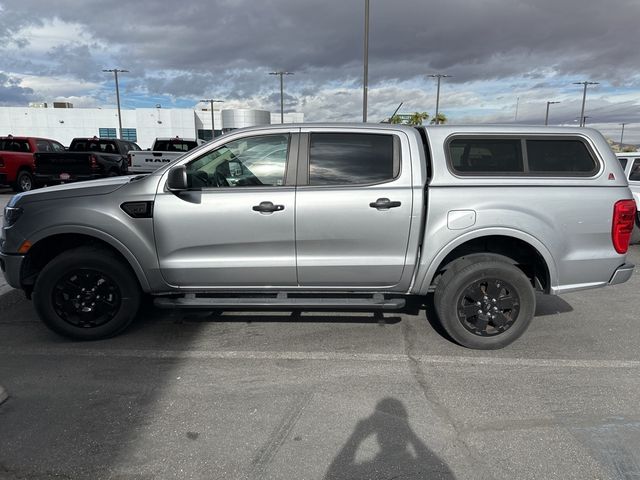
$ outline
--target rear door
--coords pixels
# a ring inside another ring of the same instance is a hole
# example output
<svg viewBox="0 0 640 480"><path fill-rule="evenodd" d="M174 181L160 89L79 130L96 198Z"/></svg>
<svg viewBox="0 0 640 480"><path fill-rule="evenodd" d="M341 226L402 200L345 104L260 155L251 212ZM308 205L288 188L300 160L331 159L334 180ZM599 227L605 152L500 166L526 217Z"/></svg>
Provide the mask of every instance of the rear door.
<svg viewBox="0 0 640 480"><path fill-rule="evenodd" d="M409 285L404 272L413 209L411 180L412 176L408 139L404 133L367 129L302 129L296 203L296 241L298 281L302 287L389 287L405 288Z"/></svg>

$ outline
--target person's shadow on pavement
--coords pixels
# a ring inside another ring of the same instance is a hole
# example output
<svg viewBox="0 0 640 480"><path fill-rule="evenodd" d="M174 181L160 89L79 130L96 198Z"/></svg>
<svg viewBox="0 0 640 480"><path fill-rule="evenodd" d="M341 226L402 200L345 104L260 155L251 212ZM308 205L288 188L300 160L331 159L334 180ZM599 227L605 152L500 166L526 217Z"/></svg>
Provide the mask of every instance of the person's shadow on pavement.
<svg viewBox="0 0 640 480"><path fill-rule="evenodd" d="M325 476L325 480L352 479L385 479L389 478L430 480L431 479L455 479L454 475L443 461L425 446L408 424L408 415L402 402L394 398L385 398L378 403L373 414L367 418L359 421L354 431L330 466ZM356 455L361 443L371 435L376 437L380 450L374 458L360 463L356 463Z"/></svg>

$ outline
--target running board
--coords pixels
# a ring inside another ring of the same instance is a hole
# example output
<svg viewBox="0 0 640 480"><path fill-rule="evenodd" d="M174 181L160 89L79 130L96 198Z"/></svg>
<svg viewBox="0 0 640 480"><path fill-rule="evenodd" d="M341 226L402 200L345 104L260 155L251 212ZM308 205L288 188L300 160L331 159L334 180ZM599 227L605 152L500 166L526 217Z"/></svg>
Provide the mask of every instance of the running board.
<svg viewBox="0 0 640 480"><path fill-rule="evenodd" d="M153 300L156 307L169 309L173 308L198 309L214 308L219 309L278 309L343 310L397 310L405 307L407 301L403 298L386 298L381 294L374 294L370 296L339 297L335 298L312 296L290 296L285 293L280 293L274 296L254 297L199 296L195 294L188 294L178 297L157 297Z"/></svg>

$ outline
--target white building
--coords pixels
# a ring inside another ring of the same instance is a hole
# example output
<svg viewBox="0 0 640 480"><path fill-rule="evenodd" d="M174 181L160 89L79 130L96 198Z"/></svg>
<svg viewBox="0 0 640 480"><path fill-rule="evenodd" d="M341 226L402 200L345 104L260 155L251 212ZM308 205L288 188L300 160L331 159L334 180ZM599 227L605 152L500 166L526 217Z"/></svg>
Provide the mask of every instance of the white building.
<svg viewBox="0 0 640 480"><path fill-rule="evenodd" d="M31 107L0 107L0 136L11 134L17 136L34 136L54 139L68 146L73 138L98 136L116 138L118 133L117 109L83 108L43 108L45 104ZM142 108L133 110L121 110L122 118L123 138L134 141L143 149L151 147L155 138L177 136L191 138L211 139L211 112L207 109L200 110L184 109ZM214 119L216 136L233 129L259 125L280 124L280 113L249 109L214 110ZM284 113L284 123L301 123L304 119L304 113Z"/></svg>

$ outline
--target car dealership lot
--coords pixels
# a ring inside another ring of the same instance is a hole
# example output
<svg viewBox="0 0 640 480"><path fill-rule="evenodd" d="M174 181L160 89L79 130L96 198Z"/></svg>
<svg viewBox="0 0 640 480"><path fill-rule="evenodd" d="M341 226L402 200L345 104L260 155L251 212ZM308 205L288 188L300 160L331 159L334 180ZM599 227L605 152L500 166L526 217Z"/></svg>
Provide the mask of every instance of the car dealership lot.
<svg viewBox="0 0 640 480"><path fill-rule="evenodd" d="M360 473L371 478L406 474L404 478L632 478L640 476L640 360L636 301L640 275L623 286L539 300L538 315L529 331L513 345L501 351L479 352L459 348L435 332L424 316L385 314L384 319L367 314L226 313L221 316L147 309L129 332L111 340L87 343L70 342L51 333L37 320L31 304L15 291L0 297L0 379L12 396L0 409L0 478L349 478ZM632 247L631 261L640 262L638 247Z"/></svg>
<svg viewBox="0 0 640 480"><path fill-rule="evenodd" d="M51 333L37 319L31 303L15 290L0 297L0 381L12 396L0 409L0 479L115 478L249 478L253 479L330 478L640 478L640 361L637 299L640 277L637 272L629 282L619 286L556 297L540 297L535 321L522 338L505 350L478 352L457 347L435 331L424 315L329 313L203 313L162 311L147 306L136 324L119 338L87 343L70 342ZM630 261L640 265L640 248L631 248Z"/></svg>

